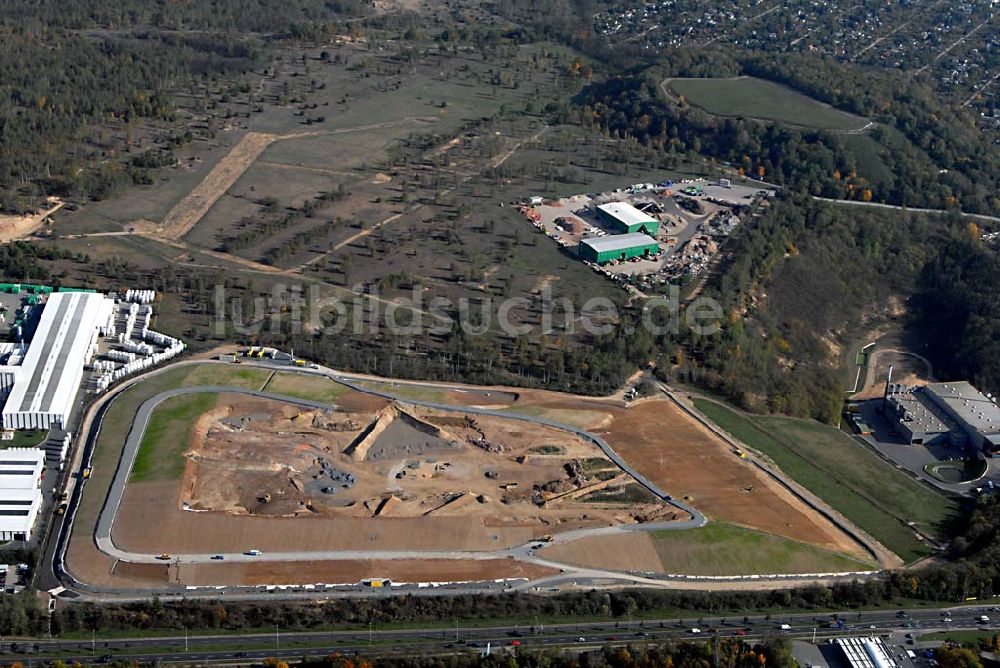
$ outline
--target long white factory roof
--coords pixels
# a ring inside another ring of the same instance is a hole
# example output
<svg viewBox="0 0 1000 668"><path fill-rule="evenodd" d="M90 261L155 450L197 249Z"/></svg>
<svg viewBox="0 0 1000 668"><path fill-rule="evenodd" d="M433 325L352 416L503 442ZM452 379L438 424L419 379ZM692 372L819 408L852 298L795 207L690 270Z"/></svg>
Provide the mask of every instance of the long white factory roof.
<svg viewBox="0 0 1000 668"><path fill-rule="evenodd" d="M610 235L603 237L586 239L581 242L597 252L604 252L620 250L642 245L653 245L657 243L653 238L646 234L637 232L617 235Z"/></svg>
<svg viewBox="0 0 1000 668"><path fill-rule="evenodd" d="M639 210L632 205L626 202L617 201L598 205L598 209L610 215L626 225L643 224L641 223L655 222L655 219Z"/></svg>
<svg viewBox="0 0 1000 668"><path fill-rule="evenodd" d="M21 365L13 368L17 379L3 407L3 413L57 413L65 410L77 393L84 362L97 327L107 322L111 316L114 304L105 295L97 293L68 292L51 294L44 306L40 320ZM63 373L72 368L74 373Z"/></svg>

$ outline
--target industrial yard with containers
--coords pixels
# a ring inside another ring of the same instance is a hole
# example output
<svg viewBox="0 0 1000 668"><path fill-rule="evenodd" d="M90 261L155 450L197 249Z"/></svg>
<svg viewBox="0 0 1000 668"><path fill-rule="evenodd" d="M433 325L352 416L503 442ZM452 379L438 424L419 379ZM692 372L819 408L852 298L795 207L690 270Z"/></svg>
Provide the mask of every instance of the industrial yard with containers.
<svg viewBox="0 0 1000 668"><path fill-rule="evenodd" d="M595 269L634 289L648 289L658 285L687 283L704 271L723 243L751 208L773 194L773 190L755 185L735 185L725 178L712 182L700 179L677 182L667 181L636 184L612 192L576 195L556 200L533 196L520 204L520 210L535 227Z"/></svg>
<svg viewBox="0 0 1000 668"><path fill-rule="evenodd" d="M65 494L57 497L56 488L72 439L73 420L78 417L86 395L104 392L111 383L179 354L185 347L181 341L151 330L155 292L133 289L120 294L102 294L95 291L9 283L0 285L0 334L9 340L0 344L0 401L2 405L2 430L0 434L0 540L32 544L38 539L39 518L50 504L57 514L65 508ZM83 471L80 477L87 478L90 471Z"/></svg>

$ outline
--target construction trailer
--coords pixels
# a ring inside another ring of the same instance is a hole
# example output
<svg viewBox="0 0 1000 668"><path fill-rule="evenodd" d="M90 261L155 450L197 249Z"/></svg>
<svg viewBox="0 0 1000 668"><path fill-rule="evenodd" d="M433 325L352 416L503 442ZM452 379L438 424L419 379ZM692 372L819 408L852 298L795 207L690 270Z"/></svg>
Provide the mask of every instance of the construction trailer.
<svg viewBox="0 0 1000 668"><path fill-rule="evenodd" d="M598 205L595 210L598 218L614 232L623 234L644 233L651 236L655 235L659 228L659 221L628 203L619 201Z"/></svg>
<svg viewBox="0 0 1000 668"><path fill-rule="evenodd" d="M635 258L646 258L658 253L660 249L659 244L649 235L641 233L615 235L598 238L586 239L579 245L579 254L582 259L599 264L604 264L615 261L623 261Z"/></svg>

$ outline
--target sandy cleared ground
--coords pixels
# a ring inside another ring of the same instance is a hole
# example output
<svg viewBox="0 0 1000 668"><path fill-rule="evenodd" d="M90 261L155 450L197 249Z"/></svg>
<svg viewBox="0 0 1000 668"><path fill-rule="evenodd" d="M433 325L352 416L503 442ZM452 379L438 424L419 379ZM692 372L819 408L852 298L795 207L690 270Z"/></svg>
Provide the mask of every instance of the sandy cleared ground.
<svg viewBox="0 0 1000 668"><path fill-rule="evenodd" d="M171 239L179 239L192 229L195 225L268 147L280 137L274 135L249 131L213 168L197 186L168 212L158 232L159 236Z"/></svg>
<svg viewBox="0 0 1000 668"><path fill-rule="evenodd" d="M25 238L40 228L43 224L46 218L62 208L64 202L52 197L49 201L49 208L36 214L20 215L0 215L0 243L8 243L14 240Z"/></svg>
<svg viewBox="0 0 1000 668"><path fill-rule="evenodd" d="M568 543L556 544L545 548L539 553L542 558L559 562L576 564L594 568L613 570L625 570L645 572L662 572L664 568L649 533L631 532L624 534L595 536Z"/></svg>
<svg viewBox="0 0 1000 668"><path fill-rule="evenodd" d="M863 389L850 398L856 401L880 398L884 396L890 365L893 369L892 382L905 384L910 386L923 385L933 380L931 363L917 353L894 349L881 349L870 352L866 376L863 380Z"/></svg>
<svg viewBox="0 0 1000 668"><path fill-rule="evenodd" d="M624 459L632 463L637 470L678 497L682 497L710 517L783 536L862 558L868 557L854 542L821 516L803 505L782 488L732 453L720 439L688 417L668 399L655 399L642 402L616 415L607 428L598 431Z"/></svg>
<svg viewBox="0 0 1000 668"><path fill-rule="evenodd" d="M564 530L675 519L671 508L649 496L602 455L596 447L573 434L552 428L504 418L438 412L347 393L338 402L338 410L328 413L241 395L222 395L215 408L199 418L185 456L188 460L182 479L130 482L113 528L113 539L121 549L149 553L204 553L256 549L265 551L398 550L497 550Z"/></svg>
<svg viewBox="0 0 1000 668"><path fill-rule="evenodd" d="M554 569L508 560L497 559L477 561L440 560L382 561L317 561L293 563L284 562L233 564L210 564L182 565L179 572L180 580L189 585L252 585L260 583L273 584L332 584L355 583L367 578L378 577L391 579L395 582L481 581L503 578L524 578L533 579L555 574Z"/></svg>

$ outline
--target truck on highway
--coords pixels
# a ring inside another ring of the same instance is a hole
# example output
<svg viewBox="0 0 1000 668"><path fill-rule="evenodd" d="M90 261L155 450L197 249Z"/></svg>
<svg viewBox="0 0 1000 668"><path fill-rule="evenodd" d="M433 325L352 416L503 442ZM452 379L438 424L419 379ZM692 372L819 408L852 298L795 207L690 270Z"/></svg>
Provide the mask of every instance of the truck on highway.
<svg viewBox="0 0 1000 668"><path fill-rule="evenodd" d="M257 549L250 549L245 553L249 556L259 556L262 554L261 550Z"/></svg>
<svg viewBox="0 0 1000 668"><path fill-rule="evenodd" d="M980 615L978 618L978 622L982 624L986 624L990 622L990 618L986 615Z"/></svg>

